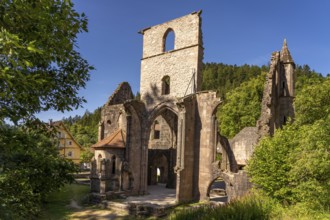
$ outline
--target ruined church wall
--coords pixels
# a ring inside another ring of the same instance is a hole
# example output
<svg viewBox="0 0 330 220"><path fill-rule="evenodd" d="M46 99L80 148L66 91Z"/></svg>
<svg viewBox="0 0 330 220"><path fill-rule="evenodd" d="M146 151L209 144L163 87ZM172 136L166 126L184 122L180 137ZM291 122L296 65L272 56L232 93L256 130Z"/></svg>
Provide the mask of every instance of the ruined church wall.
<svg viewBox="0 0 330 220"><path fill-rule="evenodd" d="M141 127L143 126L137 113L131 108L130 115L127 120L129 128L127 134L127 143L126 147L129 167L129 171L131 172L133 178L132 181L132 195L140 195L146 193L146 187L145 183L143 179L145 174L145 163L143 160L143 152Z"/></svg>
<svg viewBox="0 0 330 220"><path fill-rule="evenodd" d="M155 120L157 120L159 124L160 130L160 138L158 139L157 140L154 136L154 132L155 134L154 128L151 129L150 139L148 148L151 149L163 149L165 150L171 148L173 145L173 137L172 132L170 127L166 121L162 116L158 116Z"/></svg>
<svg viewBox="0 0 330 220"><path fill-rule="evenodd" d="M247 165L247 162L251 157L253 153L255 147L259 139L258 131L257 127L246 127L240 131L231 141L230 139L230 145L232 150L234 154L234 158L237 164L241 166L243 166Z"/></svg>
<svg viewBox="0 0 330 220"><path fill-rule="evenodd" d="M198 137L194 137L196 128L195 126L196 114L196 101L195 96L191 96L186 98L181 102L179 103L178 126L178 132L177 155L177 160L175 169L177 173L176 194L176 198L178 202L188 202L196 199L194 193L195 195L195 189L198 188L198 180L196 180L196 176L198 179L198 172L195 172L196 166L195 162L198 157L196 150L195 142Z"/></svg>
<svg viewBox="0 0 330 220"><path fill-rule="evenodd" d="M216 97L216 92L204 92L196 95L198 106L197 104L198 112L198 118L195 122L200 123L200 130L196 134L196 135L200 134L199 143L197 142L196 150L198 150L199 158L195 158L199 164L198 167L198 172L199 176L198 181L198 187L200 196L199 200L208 200L208 191L209 185L213 180L213 164L216 158L217 132L217 126L215 112L216 107L220 104L220 99Z"/></svg>
<svg viewBox="0 0 330 220"><path fill-rule="evenodd" d="M119 129L122 129L125 133L126 131L126 123L127 125L126 119L126 115L123 104L119 104L115 105L104 105L101 111L101 121L103 128L99 128L104 130L100 134L102 138L100 139L103 139L110 135Z"/></svg>

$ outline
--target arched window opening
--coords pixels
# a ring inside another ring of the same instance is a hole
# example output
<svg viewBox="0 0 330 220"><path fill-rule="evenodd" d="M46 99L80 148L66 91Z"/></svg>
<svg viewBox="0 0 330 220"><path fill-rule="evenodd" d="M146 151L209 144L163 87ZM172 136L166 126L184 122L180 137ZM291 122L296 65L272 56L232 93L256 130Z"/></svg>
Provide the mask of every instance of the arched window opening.
<svg viewBox="0 0 330 220"><path fill-rule="evenodd" d="M283 125L286 125L287 121L287 117L285 115L283 118Z"/></svg>
<svg viewBox="0 0 330 220"><path fill-rule="evenodd" d="M216 178L218 179L213 180L211 184L209 186L208 191L208 195L210 199L210 201L222 202L224 203L228 202L228 198L226 190L226 185L225 181L221 178Z"/></svg>
<svg viewBox="0 0 330 220"><path fill-rule="evenodd" d="M165 95L170 94L170 77L168 76L164 76L162 80L162 95Z"/></svg>
<svg viewBox="0 0 330 220"><path fill-rule="evenodd" d="M154 139L160 139L160 125L158 121L155 121L154 126Z"/></svg>
<svg viewBox="0 0 330 220"><path fill-rule="evenodd" d="M115 174L116 172L116 156L113 156L112 159L112 174Z"/></svg>
<svg viewBox="0 0 330 220"><path fill-rule="evenodd" d="M163 52L170 51L170 50L174 50L175 48L175 35L173 30L172 29L168 29L165 33L164 35L163 42Z"/></svg>
<svg viewBox="0 0 330 220"><path fill-rule="evenodd" d="M108 121L107 119L107 124L110 125L112 124L110 123L112 123L110 119Z"/></svg>

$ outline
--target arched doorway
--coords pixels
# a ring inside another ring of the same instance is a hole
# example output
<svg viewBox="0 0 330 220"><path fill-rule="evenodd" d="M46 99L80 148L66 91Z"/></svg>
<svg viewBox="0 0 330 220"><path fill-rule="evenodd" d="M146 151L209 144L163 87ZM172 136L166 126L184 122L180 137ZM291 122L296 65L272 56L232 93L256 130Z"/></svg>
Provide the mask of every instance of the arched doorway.
<svg viewBox="0 0 330 220"><path fill-rule="evenodd" d="M150 161L149 166L149 171L148 176L149 178L148 185L152 185L167 184L169 175L168 176L169 169L169 165L168 160L164 153L157 151L151 151L150 158L152 158L152 161Z"/></svg>
<svg viewBox="0 0 330 220"><path fill-rule="evenodd" d="M148 176L147 181L148 185L157 185L164 186L167 188L171 188L175 189L176 185L176 175L174 172L174 168L176 164L176 156L177 134L177 122L178 118L176 114L171 110L167 108L163 108L153 117L150 123L150 128L148 146Z"/></svg>
<svg viewBox="0 0 330 220"><path fill-rule="evenodd" d="M226 203L228 202L228 198L226 190L226 184L224 180L220 177L219 177L215 179L214 179L209 186L208 191L208 196L210 200L210 201L222 203Z"/></svg>

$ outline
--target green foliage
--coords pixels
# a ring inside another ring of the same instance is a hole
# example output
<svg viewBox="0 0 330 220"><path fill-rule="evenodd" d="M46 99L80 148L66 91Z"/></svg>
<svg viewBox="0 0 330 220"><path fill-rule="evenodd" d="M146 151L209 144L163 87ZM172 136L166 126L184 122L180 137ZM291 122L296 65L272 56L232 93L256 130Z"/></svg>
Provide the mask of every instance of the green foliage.
<svg viewBox="0 0 330 220"><path fill-rule="evenodd" d="M289 172L292 168L292 164L290 164L290 158L286 157L292 152L292 146L297 145L296 140L293 140L293 136L295 135L295 130L288 127L286 127L285 130L278 130L273 138L267 137L261 140L256 148L252 157L249 161L248 170L249 174L252 178L251 177L252 182L256 184L256 187L263 189L266 194L267 195L278 200L283 201L291 202L293 200L291 186L289 186L290 181L290 177Z"/></svg>
<svg viewBox="0 0 330 220"><path fill-rule="evenodd" d="M300 94L296 96L296 121L291 125L285 126L283 130L277 130L273 138L267 137L262 140L256 148L253 157L249 160L248 170L252 181L257 187L262 189L267 195L285 204L302 204L312 210L329 210L330 198L330 143L330 101L329 97L330 91L330 79L328 78L322 82L317 84L314 83L302 89Z"/></svg>
<svg viewBox="0 0 330 220"><path fill-rule="evenodd" d="M228 65L221 63L207 63L203 65L203 79L202 90L216 90L221 98L225 99L227 93L239 86L244 82L248 81L253 78L260 76L262 72L267 72L269 67L264 66L260 67L256 66L245 65L241 66L232 65Z"/></svg>
<svg viewBox="0 0 330 220"><path fill-rule="evenodd" d="M52 0L34 1L19 0L15 1L9 0L1 0L0 5L0 121L7 119L15 123L21 120L27 120L32 118L35 113L51 109L62 111L80 107L85 100L77 95L78 89L85 86L85 82L90 78L88 73L92 68L80 55L75 49L77 34L87 30L87 19L84 14L79 14L73 9L73 5L71 1Z"/></svg>
<svg viewBox="0 0 330 220"><path fill-rule="evenodd" d="M224 104L218 108L217 116L219 120L219 125L221 133L229 138L233 137L241 130L245 127L255 126L257 120L260 116L261 108L261 102L263 94L263 90L265 81L265 72L256 78L252 78L250 81L244 82L238 87L232 90L226 96L226 100Z"/></svg>
<svg viewBox="0 0 330 220"><path fill-rule="evenodd" d="M26 130L16 127L1 126L0 129L0 195L0 219L6 219L25 218L32 219L40 210L41 203L47 194L57 189L65 184L74 181L72 173L77 171L77 167L70 161L58 156L57 150L54 144L50 141L50 137L45 135L39 130Z"/></svg>
<svg viewBox="0 0 330 220"><path fill-rule="evenodd" d="M170 218L172 220L198 220L211 219L224 220L233 219L256 220L260 219L261 220L270 219L270 215L271 207L261 201L257 200L253 196L249 196L238 200L233 201L223 206L217 206L203 205L197 208L190 208L184 209L178 212L171 215Z"/></svg>
<svg viewBox="0 0 330 220"><path fill-rule="evenodd" d="M296 68L295 72L296 76L296 81L295 85L296 93L299 94L301 90L302 89L308 85L317 84L323 81L324 79L324 78L321 74L316 72L313 69L312 71L308 65L301 65L303 66L297 65Z"/></svg>
<svg viewBox="0 0 330 220"><path fill-rule="evenodd" d="M77 95L80 88L84 87L86 82L89 78L89 71L93 69L80 55L76 50L76 44L77 34L87 30L87 19L84 14L80 14L75 11L71 0L45 0L41 1L11 0L1 0L0 5L0 219L20 219L24 218L33 219L40 209L40 204L48 193L73 180L72 172L76 171L74 164L60 157L46 130L41 129L45 126L36 119L34 114L51 109L62 111L80 107L85 100ZM16 125L20 123L25 126L17 127L10 127L5 125L5 120L12 122Z"/></svg>
<svg viewBox="0 0 330 220"><path fill-rule="evenodd" d="M260 114L263 88L265 80L264 74L270 70L265 66L260 67L245 65L241 66L212 63L206 63L203 67L203 82L202 89L207 90L216 90L224 102L218 109L217 115L219 119L219 126L222 134L230 138L235 136L242 128L249 126L255 126L258 118ZM310 69L309 65L297 65L296 70L296 93L299 94L302 89L308 85L317 84L324 81L322 75Z"/></svg>
<svg viewBox="0 0 330 220"><path fill-rule="evenodd" d="M297 115L296 119L296 123L301 125L306 124L310 124L317 120L321 119L325 119L329 116L330 112L330 77L329 77L318 83L314 83L310 85L303 88L299 94L298 92L295 102L295 107Z"/></svg>

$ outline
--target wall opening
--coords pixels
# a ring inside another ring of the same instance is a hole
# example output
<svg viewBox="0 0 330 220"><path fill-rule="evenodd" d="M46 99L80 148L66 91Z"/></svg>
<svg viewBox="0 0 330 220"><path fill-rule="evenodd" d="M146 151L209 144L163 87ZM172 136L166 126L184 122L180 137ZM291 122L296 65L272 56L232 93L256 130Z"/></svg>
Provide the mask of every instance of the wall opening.
<svg viewBox="0 0 330 220"><path fill-rule="evenodd" d="M162 80L162 95L165 95L170 94L170 77L168 76L164 76Z"/></svg>
<svg viewBox="0 0 330 220"><path fill-rule="evenodd" d="M154 123L154 139L160 139L160 125L158 121L156 120Z"/></svg>
<svg viewBox="0 0 330 220"><path fill-rule="evenodd" d="M153 120L150 130L150 137L148 144L148 157L147 184L150 185L155 185L172 189L176 189L176 173L174 172L174 168L176 165L176 145L177 129L178 127L177 122L178 118L176 114L172 111L168 109L160 109L158 115ZM161 129L162 134L158 134Z"/></svg>
<svg viewBox="0 0 330 220"><path fill-rule="evenodd" d="M113 156L112 159L112 174L115 174L116 172L116 156Z"/></svg>
<svg viewBox="0 0 330 220"><path fill-rule="evenodd" d="M169 28L165 33L163 39L163 52L170 51L170 50L174 50L175 48L175 35L173 29Z"/></svg>
<svg viewBox="0 0 330 220"><path fill-rule="evenodd" d="M217 178L213 181L212 182L209 187L208 194L210 201L219 202L228 202L228 197L226 191L226 185L225 181L221 178Z"/></svg>

